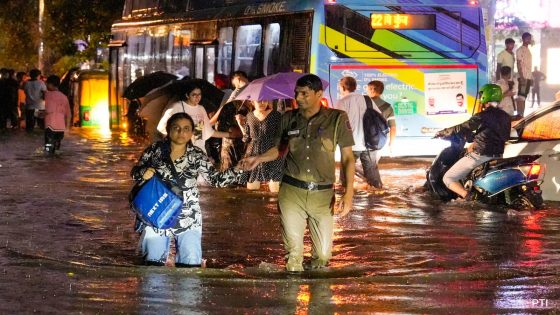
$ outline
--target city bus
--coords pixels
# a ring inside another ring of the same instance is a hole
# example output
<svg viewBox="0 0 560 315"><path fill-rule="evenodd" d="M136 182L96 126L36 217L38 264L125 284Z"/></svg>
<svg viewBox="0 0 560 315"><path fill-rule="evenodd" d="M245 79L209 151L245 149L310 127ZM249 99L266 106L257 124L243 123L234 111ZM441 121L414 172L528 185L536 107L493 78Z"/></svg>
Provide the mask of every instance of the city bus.
<svg viewBox="0 0 560 315"><path fill-rule="evenodd" d="M339 97L338 82L343 76L352 76L358 81L358 92L364 93L368 82L379 79L386 85L382 98L392 104L396 114L397 138L393 155L430 155L436 153L443 144L431 139L437 130L469 119L474 107L478 88L488 80L488 75L484 20L478 1L472 0L293 0L260 1L222 0L126 0L121 20L113 23L110 47L110 100L113 126L117 126L126 109L126 101L122 97L122 90L138 76L160 70L183 76L206 79L212 83L217 75L227 75L236 70L243 70L253 79L285 71L307 72L316 74L330 83L324 94L326 106L333 106Z"/></svg>

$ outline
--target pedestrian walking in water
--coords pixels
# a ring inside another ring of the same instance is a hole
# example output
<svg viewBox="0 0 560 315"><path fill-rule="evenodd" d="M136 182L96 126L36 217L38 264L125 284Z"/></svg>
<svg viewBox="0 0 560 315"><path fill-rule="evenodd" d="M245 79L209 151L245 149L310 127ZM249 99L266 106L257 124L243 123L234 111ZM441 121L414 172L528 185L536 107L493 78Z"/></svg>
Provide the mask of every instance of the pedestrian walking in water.
<svg viewBox="0 0 560 315"><path fill-rule="evenodd" d="M71 114L68 99L63 93L58 90L60 83L60 79L57 75L52 75L47 78L46 84L47 90L45 97L45 152L50 155L54 155L55 151L60 149L61 141L64 137L64 132L70 128L71 124Z"/></svg>
<svg viewBox="0 0 560 315"><path fill-rule="evenodd" d="M284 246L287 252L286 259L286 270L293 272L303 271L304 232L308 224L312 241L312 255L311 268L321 268L326 266L331 257L333 238L333 211L344 217L352 208L354 172L354 160L352 150L353 141L351 127L345 112L321 106L323 87L320 78L310 73L299 78L296 84L295 95L299 108L283 115L276 135L275 146L263 154L246 158L240 162L244 169L253 170L258 164L277 160L283 147L288 147L288 151L278 198L278 204L280 209ZM345 192L339 205L334 209L335 197L333 187L335 179L335 151L337 145L341 147L341 161L347 178Z"/></svg>
<svg viewBox="0 0 560 315"><path fill-rule="evenodd" d="M236 115L236 119L243 133L243 141L248 144L246 156L255 156L263 154L276 145L274 139L276 132L280 126L281 114L277 111L273 110L272 102L264 101L255 101L255 110L249 113L246 117L240 114ZM270 192L278 192L280 183L282 176L283 158L280 157L274 160L260 164L248 174L247 184L247 188L251 190L259 190L261 182L268 182Z"/></svg>
<svg viewBox="0 0 560 315"><path fill-rule="evenodd" d="M194 120L187 114L182 112L174 114L167 120L166 129L167 136L164 140L153 143L145 150L131 172L131 176L135 181L148 180L153 176L158 176L159 178L182 191L183 199L183 205L176 226L167 230L160 230L149 227L137 222L137 230L142 232L140 242L142 255L146 264L151 265L164 265L169 253L170 237L174 237L176 245L176 266L183 267L197 267L202 265L202 249L201 245L202 227L202 217L197 186L197 178L200 174L211 186L224 187L238 182L243 172L232 169L222 172L216 170L202 149L193 144L193 132L195 128Z"/></svg>
<svg viewBox="0 0 560 315"><path fill-rule="evenodd" d="M10 121L10 128L14 129L19 127L18 108L18 83L15 77L15 71L12 69L8 69L6 78L4 79L5 84L4 84L6 100L6 114L5 118ZM3 125L6 125L6 120L2 121Z"/></svg>
<svg viewBox="0 0 560 315"><path fill-rule="evenodd" d="M45 93L47 89L45 83L38 78L41 74L41 71L37 69L33 69L29 72L30 78L24 85L24 88L26 104L25 119L26 117L26 131L31 132L34 128L37 122L41 128L44 128L44 121L42 117L36 117L36 113L45 109L45 102L44 104Z"/></svg>
<svg viewBox="0 0 560 315"><path fill-rule="evenodd" d="M386 102L379 97L383 91L382 83L376 87L381 93L374 94L378 100L374 102L369 96L356 92L357 84L356 80L352 77L342 77L339 82L339 87L342 97L335 105L334 107L347 113L351 127L355 144L352 148L353 154L356 161L360 160L362 171L369 189L381 189L382 185L378 165L381 154L380 150L370 150L366 148L363 122L367 107L368 100L374 109L381 113L381 111L378 106L384 106L384 110L392 109L390 105L385 105ZM340 168L340 180L342 185L346 187L346 177L344 172L344 168ZM394 126L394 116L391 124Z"/></svg>
<svg viewBox="0 0 560 315"><path fill-rule="evenodd" d="M389 126L389 154L393 154L393 149L397 132L397 127L395 117L395 111L391 105L380 97L385 89L385 85L380 80L373 80L367 84L367 93L368 95L379 110ZM381 175L379 172L379 161L381 158L381 150L374 151L375 161L372 166L373 176L373 187L379 189L383 188L383 183L381 179Z"/></svg>

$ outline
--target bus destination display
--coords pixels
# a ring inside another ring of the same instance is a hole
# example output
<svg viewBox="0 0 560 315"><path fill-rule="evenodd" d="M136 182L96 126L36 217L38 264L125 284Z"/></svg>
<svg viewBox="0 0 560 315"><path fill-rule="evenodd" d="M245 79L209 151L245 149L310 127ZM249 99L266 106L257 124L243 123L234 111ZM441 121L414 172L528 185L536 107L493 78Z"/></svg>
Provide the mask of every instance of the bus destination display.
<svg viewBox="0 0 560 315"><path fill-rule="evenodd" d="M431 30L435 29L435 15L431 14L410 14L388 13L372 13L370 21L371 27L375 29L401 29L405 30L409 29L420 30Z"/></svg>

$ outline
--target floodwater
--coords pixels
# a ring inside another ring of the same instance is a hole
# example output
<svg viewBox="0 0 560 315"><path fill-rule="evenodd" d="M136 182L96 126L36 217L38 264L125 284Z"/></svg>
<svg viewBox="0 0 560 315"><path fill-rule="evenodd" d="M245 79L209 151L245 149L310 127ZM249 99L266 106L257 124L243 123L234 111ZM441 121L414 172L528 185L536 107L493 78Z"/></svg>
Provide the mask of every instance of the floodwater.
<svg viewBox="0 0 560 315"><path fill-rule="evenodd" d="M404 159L382 162L382 172L387 188L384 194L356 193L354 210L346 217L336 220L333 260L326 270L289 274L282 270L283 252L275 195L267 192L249 192L241 188L201 188L204 223L203 248L208 268L143 267L136 252L138 236L132 230L133 216L127 206L127 194L132 184L128 172L146 143L118 133L107 134L74 130L62 141L62 153L50 159L41 155L42 136L40 132L30 135L18 130L0 135L0 313L65 313L214 314L322 314L345 313L412 314L555 313L560 307L560 204L548 203L545 209L526 215L508 215L505 210L458 202L442 204L417 191L422 182L428 159Z"/></svg>

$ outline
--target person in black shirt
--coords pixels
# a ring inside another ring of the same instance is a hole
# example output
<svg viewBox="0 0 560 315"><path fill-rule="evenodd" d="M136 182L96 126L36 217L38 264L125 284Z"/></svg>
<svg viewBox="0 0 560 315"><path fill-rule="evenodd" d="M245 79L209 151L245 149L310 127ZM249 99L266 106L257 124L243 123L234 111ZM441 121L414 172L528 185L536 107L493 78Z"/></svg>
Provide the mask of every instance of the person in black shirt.
<svg viewBox="0 0 560 315"><path fill-rule="evenodd" d="M441 130L436 133L436 137L445 137L454 134L465 134L474 133L474 138L473 142L467 149L468 153L451 167L445 174L443 178L444 184L451 190L459 195L463 199L469 200L470 196L467 191L459 181L464 178L476 167L492 159L501 157L504 151L505 143L509 138L511 127L511 118L506 112L496 107L502 99L502 90L497 84L487 84L482 87L480 93L480 102L483 107L483 111L472 116L469 120L458 125Z"/></svg>

